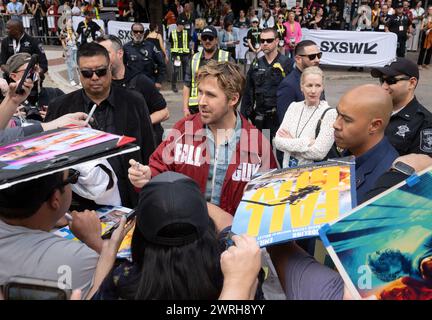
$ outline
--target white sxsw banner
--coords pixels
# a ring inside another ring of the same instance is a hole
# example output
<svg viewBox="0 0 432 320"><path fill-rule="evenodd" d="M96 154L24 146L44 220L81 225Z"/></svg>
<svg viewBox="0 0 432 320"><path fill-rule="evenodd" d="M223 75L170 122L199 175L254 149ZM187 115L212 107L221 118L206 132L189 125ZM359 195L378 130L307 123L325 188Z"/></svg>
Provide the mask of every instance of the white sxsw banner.
<svg viewBox="0 0 432 320"><path fill-rule="evenodd" d="M236 47L236 58L239 59L244 59L246 54L248 50L247 35L249 29L247 28L235 28L233 29L237 29L238 38L240 42Z"/></svg>
<svg viewBox="0 0 432 320"><path fill-rule="evenodd" d="M311 40L317 43L323 54L321 60L321 64L344 66L368 67L381 67L396 59L397 38L396 34L389 32L370 32L319 30L302 29L303 36L302 40Z"/></svg>

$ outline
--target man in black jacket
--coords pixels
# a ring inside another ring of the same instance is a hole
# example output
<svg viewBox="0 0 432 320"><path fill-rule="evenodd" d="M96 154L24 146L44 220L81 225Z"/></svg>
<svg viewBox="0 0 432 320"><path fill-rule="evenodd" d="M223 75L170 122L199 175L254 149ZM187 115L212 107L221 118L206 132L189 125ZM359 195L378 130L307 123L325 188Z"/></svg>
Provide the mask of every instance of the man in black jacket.
<svg viewBox="0 0 432 320"><path fill-rule="evenodd" d="M105 35L96 39L96 42L105 47L109 53L112 66L112 82L114 86L119 86L139 92L143 96L146 101L152 123L155 136L155 140L157 145L162 142L163 130L161 123L169 118L169 113L166 102L164 98L150 78L140 72L127 69L123 61L124 52L121 41L119 38L113 35Z"/></svg>
<svg viewBox="0 0 432 320"><path fill-rule="evenodd" d="M109 159L109 161L117 176L122 205L132 207L136 205L137 195L128 180L127 175L128 162L130 158L138 157L142 163L148 163L148 159L155 148L152 126L145 100L140 94L117 86L112 86L111 65L108 52L104 47L96 43L88 43L82 45L78 51L77 60L80 72L80 78L83 88L58 98L49 104L46 121L49 121L67 113L80 111L88 113L96 103L96 110L93 115L92 128L120 135L130 136L136 138L136 144L141 147L139 154L133 153Z"/></svg>

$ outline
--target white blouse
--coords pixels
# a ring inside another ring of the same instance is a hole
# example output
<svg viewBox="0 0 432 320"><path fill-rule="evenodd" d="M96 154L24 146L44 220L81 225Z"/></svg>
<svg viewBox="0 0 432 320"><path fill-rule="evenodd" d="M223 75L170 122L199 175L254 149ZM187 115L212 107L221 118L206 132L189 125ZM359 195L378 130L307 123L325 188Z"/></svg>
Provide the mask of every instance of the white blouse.
<svg viewBox="0 0 432 320"><path fill-rule="evenodd" d="M321 123L320 131L317 138L315 137L316 129L318 122L324 111L330 107L326 101L320 101L319 107L311 106L306 106L305 101L295 102L291 103L286 112L282 123L279 130L282 128L290 132L292 139L280 137L276 134L274 141L275 147L279 150L284 152L283 167L288 167L290 155L298 160L298 165L306 164L321 160L327 155L334 142L334 134L333 123L336 121L337 113L335 109L329 110L325 115ZM315 139L314 143L310 144L313 139Z"/></svg>

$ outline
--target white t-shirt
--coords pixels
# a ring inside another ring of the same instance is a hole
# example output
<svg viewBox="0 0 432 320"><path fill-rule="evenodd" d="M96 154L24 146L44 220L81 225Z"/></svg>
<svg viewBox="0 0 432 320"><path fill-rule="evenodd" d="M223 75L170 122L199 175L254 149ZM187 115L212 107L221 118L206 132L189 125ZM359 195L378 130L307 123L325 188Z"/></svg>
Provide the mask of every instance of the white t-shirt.
<svg viewBox="0 0 432 320"><path fill-rule="evenodd" d="M0 219L0 285L4 285L11 276L23 276L55 281L59 281L69 283L63 279L70 278L72 289L81 289L84 297L88 292L91 287L95 270L99 256L96 252L80 242L61 238L51 233L39 230L34 230L19 226L8 225Z"/></svg>

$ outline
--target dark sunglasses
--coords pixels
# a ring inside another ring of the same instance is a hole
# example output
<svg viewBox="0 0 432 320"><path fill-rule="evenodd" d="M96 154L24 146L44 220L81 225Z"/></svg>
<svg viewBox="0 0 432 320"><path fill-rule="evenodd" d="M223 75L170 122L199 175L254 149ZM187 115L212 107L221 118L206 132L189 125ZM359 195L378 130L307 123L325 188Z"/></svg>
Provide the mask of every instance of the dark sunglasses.
<svg viewBox="0 0 432 320"><path fill-rule="evenodd" d="M61 186L65 186L69 184L76 184L80 175L80 171L73 169L69 169L68 176L61 184Z"/></svg>
<svg viewBox="0 0 432 320"><path fill-rule="evenodd" d="M99 69L93 70L80 69L80 72L84 78L92 78L93 75L95 72L96 76L101 77L106 75L108 70L108 67L104 67Z"/></svg>
<svg viewBox="0 0 432 320"><path fill-rule="evenodd" d="M301 55L299 56L305 57L305 56L309 58L310 61L312 61L316 59L318 56L318 59L321 59L322 55L322 52L319 52L319 53L307 55Z"/></svg>
<svg viewBox="0 0 432 320"><path fill-rule="evenodd" d="M68 185L69 184L76 184L80 175L80 172L77 170L73 169L69 169L67 178L61 182L55 185L55 186L48 194L44 201L47 201L52 195L56 189L59 189L64 187Z"/></svg>
<svg viewBox="0 0 432 320"><path fill-rule="evenodd" d="M385 81L388 85L393 85L400 81L404 80L408 80L411 78L409 77L397 78L393 77L383 78L385 77L380 77L379 80L382 85Z"/></svg>
<svg viewBox="0 0 432 320"><path fill-rule="evenodd" d="M266 43L270 44L274 42L275 38L272 38L268 39L260 39L260 43L262 44Z"/></svg>
<svg viewBox="0 0 432 320"><path fill-rule="evenodd" d="M213 41L214 39L214 37L210 36L201 36L201 40L204 41Z"/></svg>
<svg viewBox="0 0 432 320"><path fill-rule="evenodd" d="M133 33L143 34L144 32L144 30L132 30Z"/></svg>

